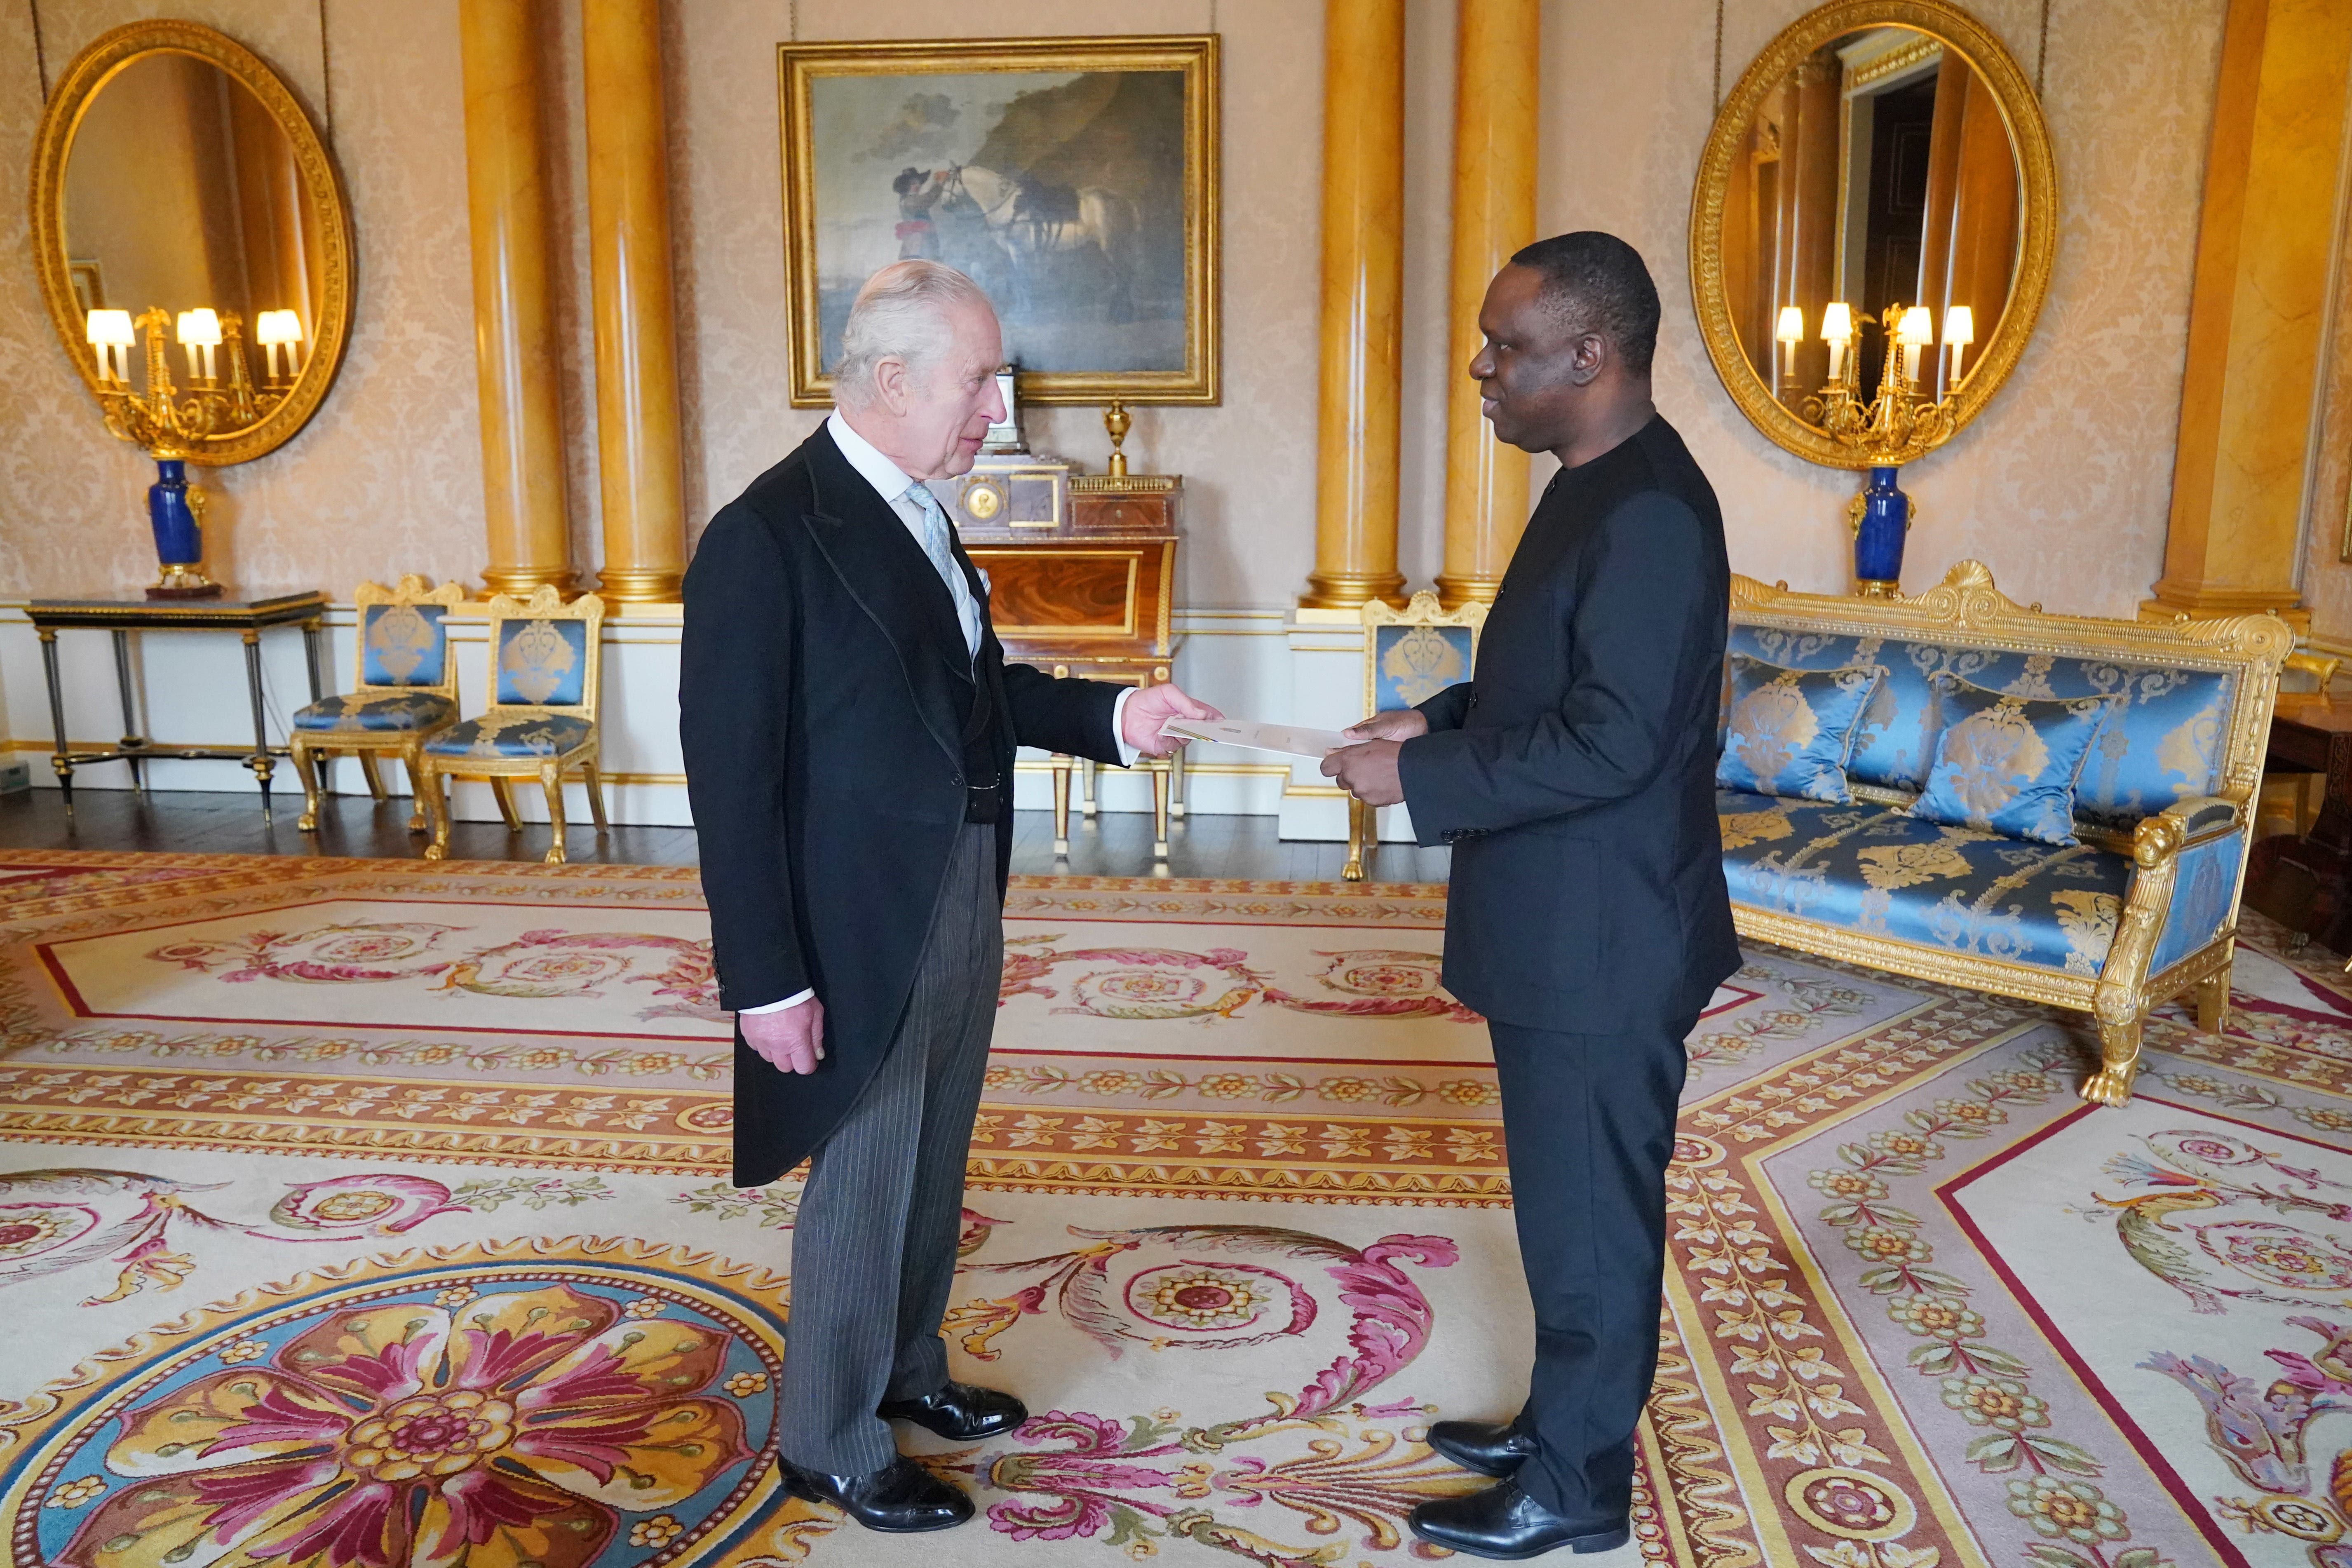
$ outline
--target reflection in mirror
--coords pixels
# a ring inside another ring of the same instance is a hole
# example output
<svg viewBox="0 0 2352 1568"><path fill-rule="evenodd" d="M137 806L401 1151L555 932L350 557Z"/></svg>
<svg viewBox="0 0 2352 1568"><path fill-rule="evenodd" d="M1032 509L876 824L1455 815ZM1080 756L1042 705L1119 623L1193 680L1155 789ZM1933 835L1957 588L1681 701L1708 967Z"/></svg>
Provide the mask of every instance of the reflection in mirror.
<svg viewBox="0 0 2352 1568"><path fill-rule="evenodd" d="M1971 366L1970 349L1990 341L2013 290L2020 247L2020 168L2008 122L1984 75L1958 49L1925 32L1891 25L1846 34L1809 53L1764 97L1733 160L1723 216L1724 279L1733 325L1748 362L1782 405L1814 426L1838 425L1838 413L1874 400L1890 360L1911 389L1933 400L1959 388Z"/></svg>
<svg viewBox="0 0 2352 1568"><path fill-rule="evenodd" d="M166 373L180 388L215 395L209 436L229 436L265 418L297 380L312 342L325 286L317 192L307 190L294 146L278 119L250 89L210 60L169 49L134 57L98 88L72 133L63 180L63 237L67 268L100 384L128 382L131 391L151 390L152 361L133 342L155 335L178 351Z"/></svg>

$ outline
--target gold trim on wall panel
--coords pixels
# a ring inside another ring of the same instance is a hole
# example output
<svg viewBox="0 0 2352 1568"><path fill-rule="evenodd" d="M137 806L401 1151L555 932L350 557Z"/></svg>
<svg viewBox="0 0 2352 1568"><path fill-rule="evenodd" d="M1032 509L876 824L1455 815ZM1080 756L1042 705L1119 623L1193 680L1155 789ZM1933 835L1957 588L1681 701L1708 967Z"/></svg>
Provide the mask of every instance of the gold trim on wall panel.
<svg viewBox="0 0 2352 1568"><path fill-rule="evenodd" d="M1221 402L1221 301L1220 37L1213 34L788 43L778 46L789 393L793 407L822 407L832 403L832 381L824 373L818 281L810 84L818 75L886 75L918 72L1172 70L1185 75L1184 158L1186 369L1173 372L1021 372L1019 396L1034 404L1097 404L1117 397L1129 403L1213 405Z"/></svg>

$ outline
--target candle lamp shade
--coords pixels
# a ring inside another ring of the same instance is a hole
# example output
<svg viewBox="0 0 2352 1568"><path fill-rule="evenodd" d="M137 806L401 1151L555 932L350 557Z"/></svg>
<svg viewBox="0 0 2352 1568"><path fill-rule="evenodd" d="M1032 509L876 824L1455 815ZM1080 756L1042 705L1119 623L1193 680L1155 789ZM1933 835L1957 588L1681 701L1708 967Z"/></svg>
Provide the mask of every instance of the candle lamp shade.
<svg viewBox="0 0 2352 1568"><path fill-rule="evenodd" d="M1852 342L1853 335L1853 317L1849 305L1843 302L1832 302L1824 308L1820 336L1823 342L1834 345L1846 345Z"/></svg>
<svg viewBox="0 0 2352 1568"><path fill-rule="evenodd" d="M136 342L130 311L124 310L96 309L88 312L85 324L86 341L92 345L129 347Z"/></svg>
<svg viewBox="0 0 2352 1568"><path fill-rule="evenodd" d="M210 347L219 345L223 340L216 312L209 308L199 308L179 313L177 320L177 341L185 347Z"/></svg>
<svg viewBox="0 0 2352 1568"><path fill-rule="evenodd" d="M1925 306L1913 306L1906 310L1901 319L1896 332L1896 342L1906 348L1923 346L1933 341L1932 313Z"/></svg>
<svg viewBox="0 0 2352 1568"><path fill-rule="evenodd" d="M1803 311L1800 306L1790 305L1782 308L1778 314L1776 340L1783 344L1794 344L1801 342L1804 337Z"/></svg>
<svg viewBox="0 0 2352 1568"><path fill-rule="evenodd" d="M256 319L254 341L261 344L280 344L299 342L303 336L299 318L293 310L273 310L259 312Z"/></svg>
<svg viewBox="0 0 2352 1568"><path fill-rule="evenodd" d="M1973 319L1972 308L1966 305L1953 305L1947 310L1943 335L1946 344L1957 346L1966 346L1974 343Z"/></svg>

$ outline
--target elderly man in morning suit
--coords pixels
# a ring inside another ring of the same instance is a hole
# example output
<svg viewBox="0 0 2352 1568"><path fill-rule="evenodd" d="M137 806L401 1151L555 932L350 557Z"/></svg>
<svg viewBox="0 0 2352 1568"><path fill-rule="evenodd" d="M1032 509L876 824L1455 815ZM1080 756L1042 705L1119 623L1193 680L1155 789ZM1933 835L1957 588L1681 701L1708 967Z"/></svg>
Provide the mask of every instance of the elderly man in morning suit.
<svg viewBox="0 0 2352 1568"><path fill-rule="evenodd" d="M764 1184L814 1154L793 1238L793 1313L779 1407L782 1480L794 1495L839 1506L866 1528L895 1532L942 1529L971 1516L966 1494L898 1455L888 1421L900 1418L966 1442L1013 1430L1027 1414L1012 1395L950 1381L940 1330L954 1271L964 1171L997 1000L1014 749L1019 742L1121 764L1172 748L1159 733L1167 719L1218 716L1169 684L1143 689L1049 676L1004 659L987 615L987 593L926 482L970 471L988 426L1005 416L993 376L1003 355L995 313L975 284L943 264L914 258L884 268L860 289L845 329L835 412L821 429L712 519L686 578L680 726L724 1005L737 1012L735 1183Z"/></svg>

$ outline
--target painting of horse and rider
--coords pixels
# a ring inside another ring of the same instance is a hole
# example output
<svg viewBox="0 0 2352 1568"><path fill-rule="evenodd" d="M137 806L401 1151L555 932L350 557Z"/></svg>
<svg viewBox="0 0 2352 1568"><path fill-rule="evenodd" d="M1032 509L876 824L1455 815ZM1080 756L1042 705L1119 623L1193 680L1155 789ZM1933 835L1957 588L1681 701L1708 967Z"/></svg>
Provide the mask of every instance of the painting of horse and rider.
<svg viewBox="0 0 2352 1568"><path fill-rule="evenodd" d="M1215 401L1215 40L1192 37L898 45L784 46L782 52L788 279L793 300L794 402L824 402L849 305L861 280L893 259L940 259L967 273L989 293L1003 323L1007 356L1021 368L1024 396L1033 401Z"/></svg>

